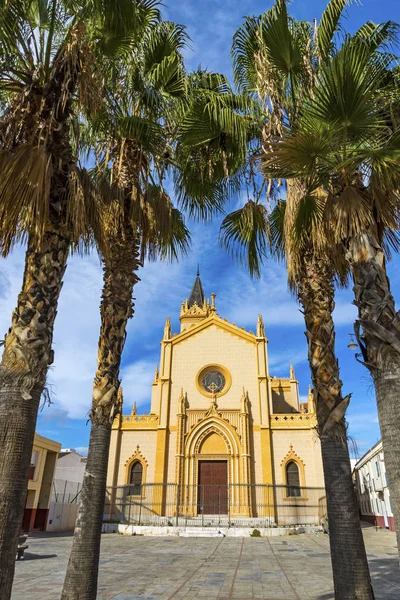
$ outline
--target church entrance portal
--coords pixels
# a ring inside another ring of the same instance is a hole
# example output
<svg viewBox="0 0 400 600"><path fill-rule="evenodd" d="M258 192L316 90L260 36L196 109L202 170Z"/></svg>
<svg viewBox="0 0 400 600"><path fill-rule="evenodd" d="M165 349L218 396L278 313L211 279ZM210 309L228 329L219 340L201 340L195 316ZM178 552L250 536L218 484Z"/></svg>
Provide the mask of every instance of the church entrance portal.
<svg viewBox="0 0 400 600"><path fill-rule="evenodd" d="M218 460L216 461L199 461L198 466L199 471L198 480L197 510L198 514L204 514L208 515L215 514L228 514L228 473L226 460Z"/></svg>

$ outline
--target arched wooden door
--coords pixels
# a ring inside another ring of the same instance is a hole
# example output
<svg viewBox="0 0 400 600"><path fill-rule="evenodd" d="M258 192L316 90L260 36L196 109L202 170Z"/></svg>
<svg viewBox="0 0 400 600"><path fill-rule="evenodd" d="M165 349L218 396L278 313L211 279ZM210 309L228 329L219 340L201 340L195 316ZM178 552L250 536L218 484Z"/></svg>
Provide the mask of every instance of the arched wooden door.
<svg viewBox="0 0 400 600"><path fill-rule="evenodd" d="M198 464L198 483L197 506L198 514L212 515L213 514L228 514L228 462L225 460L200 460Z"/></svg>

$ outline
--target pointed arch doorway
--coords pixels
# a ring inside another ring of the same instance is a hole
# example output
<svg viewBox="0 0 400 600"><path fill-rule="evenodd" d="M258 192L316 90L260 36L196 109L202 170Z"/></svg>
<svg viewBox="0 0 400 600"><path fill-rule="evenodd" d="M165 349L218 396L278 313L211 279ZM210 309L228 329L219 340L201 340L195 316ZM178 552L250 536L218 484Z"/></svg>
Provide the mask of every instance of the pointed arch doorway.
<svg viewBox="0 0 400 600"><path fill-rule="evenodd" d="M207 415L202 419L188 432L182 448L182 454L177 455L176 477L181 483L181 511L190 516L219 514L224 515L235 515L239 512L248 515L249 509L249 503L247 498L241 498L243 490L239 484L248 483L248 471L241 468L241 444L239 436L235 428L217 413ZM213 463L214 466L200 466L200 463Z"/></svg>
<svg viewBox="0 0 400 600"><path fill-rule="evenodd" d="M228 514L228 460L198 460L198 474L197 513L206 515L221 514Z"/></svg>

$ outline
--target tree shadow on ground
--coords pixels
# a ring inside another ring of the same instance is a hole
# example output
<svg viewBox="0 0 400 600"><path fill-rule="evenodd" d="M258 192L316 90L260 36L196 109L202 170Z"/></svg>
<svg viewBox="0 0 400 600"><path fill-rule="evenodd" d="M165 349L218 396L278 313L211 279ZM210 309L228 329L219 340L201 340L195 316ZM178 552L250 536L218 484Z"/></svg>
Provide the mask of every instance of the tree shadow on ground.
<svg viewBox="0 0 400 600"><path fill-rule="evenodd" d="M369 560L369 567L376 600L398 600L400 597L400 570L397 555L386 558L374 558ZM332 591L318 596L315 600L334 600L334 595Z"/></svg>
<svg viewBox="0 0 400 600"><path fill-rule="evenodd" d="M65 537L72 537L74 533L72 529L71 531L53 532L35 531L28 534L28 539L47 539Z"/></svg>
<svg viewBox="0 0 400 600"><path fill-rule="evenodd" d="M54 558L58 556L57 554L36 554L26 552L25 551L24 556L22 560L17 562L23 562L33 560L38 560L45 559Z"/></svg>

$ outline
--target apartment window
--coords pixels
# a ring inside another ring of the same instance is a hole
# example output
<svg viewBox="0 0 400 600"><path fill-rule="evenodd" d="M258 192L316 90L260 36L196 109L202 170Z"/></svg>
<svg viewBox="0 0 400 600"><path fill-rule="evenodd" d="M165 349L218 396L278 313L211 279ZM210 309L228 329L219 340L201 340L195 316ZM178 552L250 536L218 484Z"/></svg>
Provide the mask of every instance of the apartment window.
<svg viewBox="0 0 400 600"><path fill-rule="evenodd" d="M387 496L387 497L389 509L389 512L393 514L392 506L391 501L390 495Z"/></svg>
<svg viewBox="0 0 400 600"><path fill-rule="evenodd" d="M380 511L379 502L377 498L376 500L377 513L379 516Z"/></svg>
<svg viewBox="0 0 400 600"><path fill-rule="evenodd" d="M380 466L378 460L375 464L376 468L376 472L378 477L380 476Z"/></svg>

